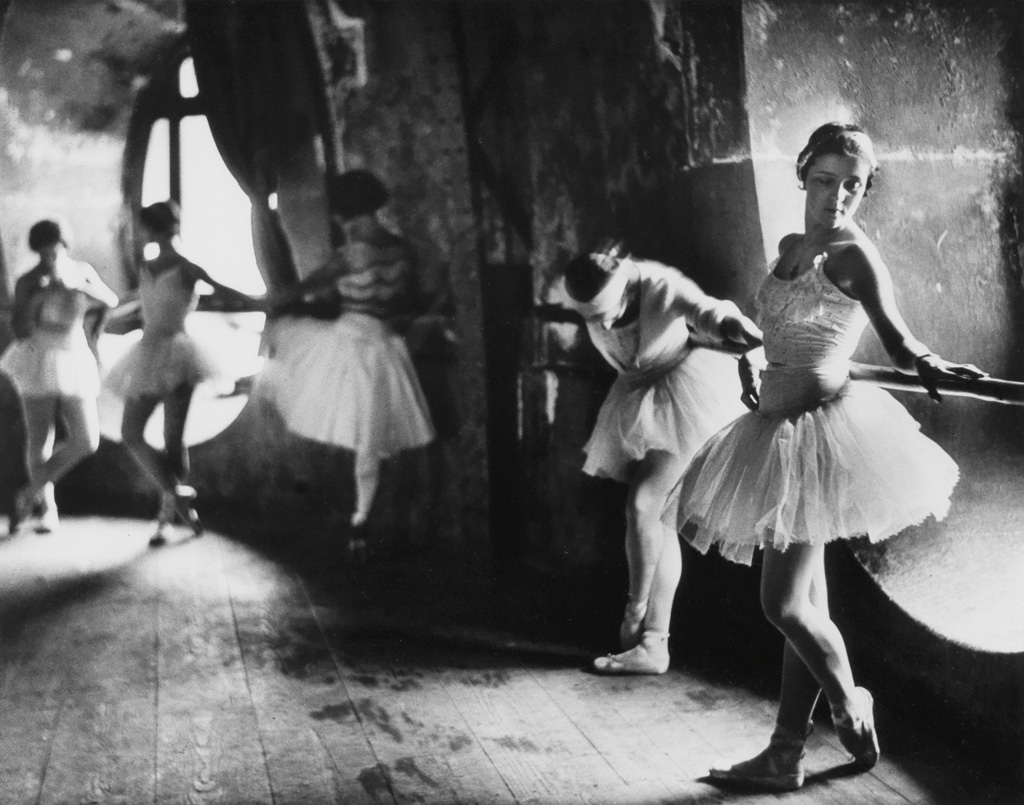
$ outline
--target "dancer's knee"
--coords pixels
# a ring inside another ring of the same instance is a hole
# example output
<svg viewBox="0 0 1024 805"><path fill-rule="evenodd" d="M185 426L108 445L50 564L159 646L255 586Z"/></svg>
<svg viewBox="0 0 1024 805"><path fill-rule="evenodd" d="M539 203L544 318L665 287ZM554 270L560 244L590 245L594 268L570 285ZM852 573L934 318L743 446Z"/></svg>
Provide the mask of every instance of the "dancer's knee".
<svg viewBox="0 0 1024 805"><path fill-rule="evenodd" d="M763 614L769 622L780 631L785 634L795 627L799 626L803 619L803 608L802 603L797 596L792 595L787 592L783 593L762 590L761 597L761 606Z"/></svg>

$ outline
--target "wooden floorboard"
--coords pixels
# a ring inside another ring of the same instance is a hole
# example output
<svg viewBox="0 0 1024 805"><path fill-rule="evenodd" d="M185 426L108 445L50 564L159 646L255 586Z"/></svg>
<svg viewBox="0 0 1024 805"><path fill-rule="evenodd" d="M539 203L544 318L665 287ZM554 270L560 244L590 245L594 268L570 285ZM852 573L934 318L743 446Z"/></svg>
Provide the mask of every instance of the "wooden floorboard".
<svg viewBox="0 0 1024 805"><path fill-rule="evenodd" d="M1024 802L1012 785L974 774L969 760L926 736L909 743L922 749L896 757L886 753L874 771L853 774L830 726L822 723L808 742L807 783L801 791L786 795L726 790L709 784L707 766L721 757L743 758L761 750L774 722L774 702L761 696L675 667L662 677L604 678L585 672L586 657L565 649L524 652L486 640L453 639L451 630L432 634L407 628L391 600L388 625L244 544L215 533L149 550L149 524L131 520L67 518L62 533L48 540L35 534L0 542L0 801L4 805L73 803L267 805L518 805L637 805L821 803L828 805L926 805ZM887 718L886 729L902 728Z"/></svg>

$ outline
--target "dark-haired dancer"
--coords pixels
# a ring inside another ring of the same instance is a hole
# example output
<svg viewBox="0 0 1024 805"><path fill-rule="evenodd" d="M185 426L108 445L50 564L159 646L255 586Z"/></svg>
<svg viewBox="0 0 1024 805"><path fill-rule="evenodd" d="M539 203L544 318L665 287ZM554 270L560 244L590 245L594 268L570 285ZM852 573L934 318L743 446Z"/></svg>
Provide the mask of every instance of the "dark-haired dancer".
<svg viewBox="0 0 1024 805"><path fill-rule="evenodd" d="M56 220L41 220L29 230L29 247L39 255L40 263L17 280L13 312L13 328L17 339L0 358L0 368L10 375L21 397L26 423L26 456L30 481L16 496L14 517L9 530L13 532L40 504L41 514L37 529L48 533L59 525L53 485L72 468L98 448L100 436L97 403L99 384L96 358L88 343L84 327L87 312L95 307L109 308L117 304L117 298L89 264L68 256L68 234ZM59 419L64 427L63 439L56 441L56 424Z"/></svg>
<svg viewBox="0 0 1024 805"><path fill-rule="evenodd" d="M692 345L690 330L713 342L729 341L747 348L760 345L760 333L732 302L713 299L676 269L651 261L632 258L614 251L578 256L567 265L564 277L566 297L562 303L583 315L591 341L619 374L607 396L586 447L584 472L629 484L625 541L629 572L628 600L620 629L621 653L595 659L593 669L602 674L661 674L669 667L668 636L674 597L681 575L682 561L678 537L659 520L672 487L694 453L707 438L744 411L735 374L736 358Z"/></svg>
<svg viewBox="0 0 1024 805"><path fill-rule="evenodd" d="M390 196L378 178L366 170L352 170L328 180L328 197L331 214L345 240L329 262L297 284L272 295L272 306L281 308L325 288L336 288L342 298L342 314L332 321L288 314L270 322L268 338L273 353L259 383L281 413L289 430L312 440L354 451L356 502L350 521L354 527L365 524L378 488L381 462L402 450L425 446L435 438L427 405L404 341L395 328L396 322L408 318L412 310L412 275L414 254L406 241L384 225L377 214Z"/></svg>
<svg viewBox="0 0 1024 805"><path fill-rule="evenodd" d="M804 745L819 692L824 689L839 738L859 766L871 768L879 756L871 693L855 684L843 638L828 614L823 548L828 541L864 535L877 542L931 516L944 517L959 471L947 453L921 434L918 425L890 395L874 387L849 381L849 360L869 320L897 368L915 373L936 399L935 381L944 378L977 378L985 374L973 366L947 363L913 337L896 306L890 273L875 247L853 219L878 167L872 144L862 129L829 123L815 131L797 161L797 174L805 192L804 233L787 235L756 300L767 362L758 382L749 360L741 362L746 401L752 410L717 434L698 453L684 475L665 520L682 529L687 522L698 527L683 532L701 552L714 543L729 560L750 564L755 548L764 548L760 598L766 617L785 637L781 693L775 730L766 749L750 760L713 767L712 778L777 790L792 790L802 786Z"/></svg>
<svg viewBox="0 0 1024 805"><path fill-rule="evenodd" d="M190 465L184 430L194 391L201 382L226 374L212 351L186 332L185 321L198 304L197 282L207 282L217 293L238 301L250 308L260 308L261 302L214 280L205 270L178 253L175 243L181 226L177 203L169 201L152 204L140 210L139 220L148 243L154 243L159 251L141 265L138 294L143 323L142 338L110 369L103 384L125 400L121 430L124 444L160 490L161 502L151 546L165 543L176 515L198 536L203 528L194 507L195 490L187 484ZM164 448L157 451L143 437L147 423L160 403L164 410Z"/></svg>

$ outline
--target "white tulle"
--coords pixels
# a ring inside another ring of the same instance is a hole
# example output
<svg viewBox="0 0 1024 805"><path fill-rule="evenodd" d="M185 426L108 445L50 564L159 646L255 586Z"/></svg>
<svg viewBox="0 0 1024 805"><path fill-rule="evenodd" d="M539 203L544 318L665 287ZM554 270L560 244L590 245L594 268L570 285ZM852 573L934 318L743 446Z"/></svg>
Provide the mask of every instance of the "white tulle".
<svg viewBox="0 0 1024 805"><path fill-rule="evenodd" d="M334 321L287 316L267 324L270 356L257 382L257 394L269 399L279 410L289 430L313 440L354 450L363 457L385 458L405 449L423 446L433 440L434 432L427 405L404 341L376 317L358 313L346 313Z"/></svg>
<svg viewBox="0 0 1024 805"><path fill-rule="evenodd" d="M748 413L714 436L696 455L669 502L665 522L680 529L688 522L698 529L685 532L692 546L705 553L713 543L730 560L750 565L755 548L770 545L783 551L791 543L821 544L836 539L863 536L878 542L932 516L944 518L959 472L955 462L935 443L920 433L918 423L886 392L864 384L851 383L834 399L808 411L788 415Z"/></svg>
<svg viewBox="0 0 1024 805"><path fill-rule="evenodd" d="M84 333L80 327L65 333L56 333L38 329L27 339L13 341L0 358L0 368L10 376L20 394L27 397L60 396L95 399L99 392L99 378L96 360L87 343Z"/></svg>
<svg viewBox="0 0 1024 805"><path fill-rule="evenodd" d="M661 450L676 454L685 462L711 435L747 410L740 401L741 388L738 378L735 358L707 349L695 348L674 368L652 383L638 382L626 374L620 375L613 384L600 410L591 436L584 449L587 455L583 471L592 475L626 481L630 463L642 459L650 450Z"/></svg>

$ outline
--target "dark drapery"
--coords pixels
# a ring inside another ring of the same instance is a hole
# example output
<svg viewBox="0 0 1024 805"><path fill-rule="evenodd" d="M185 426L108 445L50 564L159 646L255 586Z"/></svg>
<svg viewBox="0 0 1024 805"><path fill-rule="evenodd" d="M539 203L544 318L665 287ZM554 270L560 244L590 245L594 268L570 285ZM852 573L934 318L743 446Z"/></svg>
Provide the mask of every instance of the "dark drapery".
<svg viewBox="0 0 1024 805"><path fill-rule="evenodd" d="M257 260L265 281L271 289L292 283L297 277L290 250L278 216L268 205L268 195L274 191L277 168L296 140L310 137L323 122L326 103L320 69L304 3L275 0L186 0L184 7L190 47L199 86L212 134L225 164L252 201L252 226Z"/></svg>

